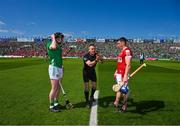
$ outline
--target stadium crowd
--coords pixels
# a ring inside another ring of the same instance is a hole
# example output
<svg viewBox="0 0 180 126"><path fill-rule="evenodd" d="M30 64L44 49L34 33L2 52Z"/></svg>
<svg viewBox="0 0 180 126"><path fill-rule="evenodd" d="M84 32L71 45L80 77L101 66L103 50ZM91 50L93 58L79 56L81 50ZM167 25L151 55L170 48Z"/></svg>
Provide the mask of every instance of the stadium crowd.
<svg viewBox="0 0 180 126"><path fill-rule="evenodd" d="M152 58L175 59L180 59L180 43L154 43L150 42L146 43L140 43L130 42L129 41L128 46L132 49L134 58L139 58L140 53L144 53L146 59L147 58L152 57ZM40 42L26 42L6 41L0 41L0 55L13 55L29 57L36 56L45 56L46 54L46 40L44 40ZM94 43L97 47L98 52L102 54L104 57L109 58L115 58L119 52L116 47L116 43L114 42L80 42L82 43L74 42L64 42L62 46L63 48L63 56L66 57L81 57L86 53L88 48L87 48L90 43Z"/></svg>

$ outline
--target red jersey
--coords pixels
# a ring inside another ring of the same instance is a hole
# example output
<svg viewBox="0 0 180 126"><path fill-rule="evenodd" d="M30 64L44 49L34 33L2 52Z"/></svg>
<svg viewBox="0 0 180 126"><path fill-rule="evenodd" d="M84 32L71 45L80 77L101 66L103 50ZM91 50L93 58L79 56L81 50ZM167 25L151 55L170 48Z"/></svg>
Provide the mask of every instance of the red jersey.
<svg viewBox="0 0 180 126"><path fill-rule="evenodd" d="M123 77L125 73L126 64L125 59L126 56L131 56L132 58L132 51L127 47L125 47L118 56L117 59L117 73L122 75Z"/></svg>

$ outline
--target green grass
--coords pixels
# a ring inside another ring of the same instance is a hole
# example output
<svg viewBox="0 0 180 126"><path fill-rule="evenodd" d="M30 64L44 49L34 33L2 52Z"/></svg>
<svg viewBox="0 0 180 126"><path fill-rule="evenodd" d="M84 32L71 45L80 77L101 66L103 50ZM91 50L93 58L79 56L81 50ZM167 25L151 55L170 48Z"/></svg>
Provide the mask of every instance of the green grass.
<svg viewBox="0 0 180 126"><path fill-rule="evenodd" d="M0 125L13 124L17 125L21 124L36 125L40 124L75 125L88 125L89 121L90 110L85 107L83 91L82 68L82 59L65 59L64 62L65 71L63 79L63 85L71 102L74 104L75 108L71 110L67 110L63 107L60 113L52 113L48 111L49 104L48 99L48 94L50 90L50 83L48 75L48 64L42 59L32 59L27 58L23 59L0 59ZM100 90L98 112L98 124L100 125L141 124L141 125L148 124L180 124L180 106L179 108L180 100L179 98L180 94L180 62L168 61L157 61L147 62L147 68L143 68L140 72L131 79L129 83L131 90L131 94L128 109L126 113L119 113L114 110L113 106L109 105L114 101L114 94L112 90L112 84L114 84L113 75L115 69L116 63L115 61L107 61L97 66L98 82L98 89ZM139 66L138 61L133 61L132 66L132 71ZM64 104L64 100L61 94L59 103Z"/></svg>
<svg viewBox="0 0 180 126"><path fill-rule="evenodd" d="M132 125L130 124L137 125L139 124L144 125L149 124L153 125L158 124L165 124L169 125L176 124L180 124L180 106L179 108L180 101L179 97L180 95L179 89L180 91L180 62L160 61L147 62L147 67L143 69L129 81L129 85L131 89L131 94L130 99L128 103L129 107L126 113L122 113L116 112L113 106L111 105L114 100L114 92L111 90L112 84L116 83L113 79L113 75L115 68L115 61L107 62L99 66L99 73L100 91L99 106L98 110L99 118L99 124L102 125L108 124L111 125ZM133 62L132 71L139 66L138 62Z"/></svg>
<svg viewBox="0 0 180 126"><path fill-rule="evenodd" d="M49 102L48 101L48 94L50 90L50 83L48 75L48 64L42 59L0 59L0 124L65 124L71 124L70 125L74 124L78 125L79 124L87 125L89 121L89 114L90 110L84 109L84 105L83 86L81 75L82 63L78 60L64 60L65 71L63 80L63 84L71 102L74 104L75 108L71 110L67 110L63 109L60 113L52 113L48 111ZM63 103L62 95L60 98L61 103Z"/></svg>

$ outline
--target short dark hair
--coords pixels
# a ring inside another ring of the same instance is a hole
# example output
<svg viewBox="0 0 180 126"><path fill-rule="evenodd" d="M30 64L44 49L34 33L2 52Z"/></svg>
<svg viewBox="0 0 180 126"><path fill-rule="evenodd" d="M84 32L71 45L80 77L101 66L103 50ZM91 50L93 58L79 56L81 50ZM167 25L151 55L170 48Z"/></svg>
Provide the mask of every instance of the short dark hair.
<svg viewBox="0 0 180 126"><path fill-rule="evenodd" d="M126 44L128 40L124 37L122 37L117 40L123 42Z"/></svg>
<svg viewBox="0 0 180 126"><path fill-rule="evenodd" d="M95 46L94 44L90 44L89 47L92 46L96 47Z"/></svg>
<svg viewBox="0 0 180 126"><path fill-rule="evenodd" d="M55 38L64 38L64 37L63 33L59 32L56 32L55 34L54 32Z"/></svg>

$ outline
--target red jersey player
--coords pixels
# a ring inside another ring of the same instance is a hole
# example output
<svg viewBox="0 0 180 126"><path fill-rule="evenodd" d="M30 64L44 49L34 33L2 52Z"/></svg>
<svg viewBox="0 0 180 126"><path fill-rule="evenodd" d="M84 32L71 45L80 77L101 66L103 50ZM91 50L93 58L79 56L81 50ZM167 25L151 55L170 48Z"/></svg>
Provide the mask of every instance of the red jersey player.
<svg viewBox="0 0 180 126"><path fill-rule="evenodd" d="M121 38L117 41L117 48L122 49L122 50L119 54L117 58L117 68L114 74L114 76L118 84L120 84L124 86L128 89L128 76L129 72L130 74L131 63L132 55L132 51L126 46L127 40L127 39L123 37ZM116 98L114 102L114 104L117 108L118 106L121 95L121 94L125 94L123 96L124 101L123 99L123 104L121 108L121 111L124 112L126 110L127 106L127 99L129 94L128 94L128 90L127 91L127 92L122 92L121 90L116 93Z"/></svg>

